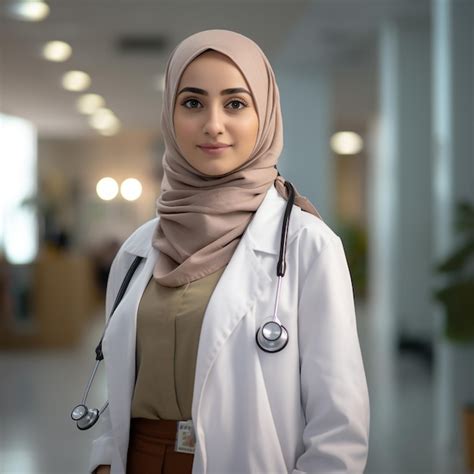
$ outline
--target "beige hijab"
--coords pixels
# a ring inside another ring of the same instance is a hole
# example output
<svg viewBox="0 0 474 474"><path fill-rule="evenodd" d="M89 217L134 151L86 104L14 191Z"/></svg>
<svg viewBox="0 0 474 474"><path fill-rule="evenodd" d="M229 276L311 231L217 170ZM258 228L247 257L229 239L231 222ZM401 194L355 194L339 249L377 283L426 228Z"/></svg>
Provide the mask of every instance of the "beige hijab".
<svg viewBox="0 0 474 474"><path fill-rule="evenodd" d="M153 247L160 251L153 275L162 286L177 287L206 276L220 269L228 263L254 214L262 202L269 187L273 185L284 198L288 198L284 178L278 175L276 165L283 146L283 133L279 94L273 71L265 55L256 43L241 34L226 30L207 30L190 36L181 42L172 53L167 64L161 124L165 145L163 160L164 175L160 195L157 201L157 213L160 217L153 239ZM210 48L229 57L238 67L246 79L252 93L259 120L259 127L256 144L247 162L231 172L217 176L209 176L201 173L189 164L179 150L173 125L173 115L177 89L182 73L191 61ZM295 203L304 210L320 217L313 205L295 190Z"/></svg>

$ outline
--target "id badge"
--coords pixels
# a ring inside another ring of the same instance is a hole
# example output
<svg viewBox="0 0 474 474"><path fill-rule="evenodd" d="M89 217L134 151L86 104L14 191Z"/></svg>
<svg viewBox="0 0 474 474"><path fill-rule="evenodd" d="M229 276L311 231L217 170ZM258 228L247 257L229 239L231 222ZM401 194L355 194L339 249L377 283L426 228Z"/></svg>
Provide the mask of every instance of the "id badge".
<svg viewBox="0 0 474 474"><path fill-rule="evenodd" d="M194 454L195 450L195 444L196 442L194 432L193 423L191 419L186 421L179 421L177 428L177 433L175 445L175 451L179 452L186 453Z"/></svg>

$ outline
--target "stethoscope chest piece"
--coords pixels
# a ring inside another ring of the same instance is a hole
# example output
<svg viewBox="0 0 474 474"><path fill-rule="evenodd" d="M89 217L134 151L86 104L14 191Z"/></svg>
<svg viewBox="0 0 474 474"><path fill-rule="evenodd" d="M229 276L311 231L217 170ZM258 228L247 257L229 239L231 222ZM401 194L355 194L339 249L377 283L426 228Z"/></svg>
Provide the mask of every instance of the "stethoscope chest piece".
<svg viewBox="0 0 474 474"><path fill-rule="evenodd" d="M71 414L71 418L76 422L77 427L81 430L86 430L90 428L95 425L99 418L100 413L98 409L88 409L84 404L79 404L72 410Z"/></svg>
<svg viewBox="0 0 474 474"><path fill-rule="evenodd" d="M285 327L272 319L271 319L262 325L258 330L256 334L256 341L259 348L266 352L272 353L280 351L285 348L288 342L288 333Z"/></svg>
<svg viewBox="0 0 474 474"><path fill-rule="evenodd" d="M77 421L78 421L85 417L87 414L88 409L87 408L84 404L79 404L72 410L71 415L72 420Z"/></svg>

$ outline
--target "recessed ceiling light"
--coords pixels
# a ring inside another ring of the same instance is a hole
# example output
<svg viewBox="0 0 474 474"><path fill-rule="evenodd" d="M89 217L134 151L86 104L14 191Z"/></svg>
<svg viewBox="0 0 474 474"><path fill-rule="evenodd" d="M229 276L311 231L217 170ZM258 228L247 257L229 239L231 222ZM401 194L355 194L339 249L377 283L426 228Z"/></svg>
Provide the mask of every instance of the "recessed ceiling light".
<svg viewBox="0 0 474 474"><path fill-rule="evenodd" d="M331 138L330 144L333 151L338 154L345 155L350 155L359 153L363 147L363 142L362 137L358 134L354 132L348 131L343 131L335 133Z"/></svg>
<svg viewBox="0 0 474 474"><path fill-rule="evenodd" d="M76 103L77 108L80 112L84 114L91 114L96 112L97 110L105 105L105 101L103 97L97 94L84 94L79 97Z"/></svg>
<svg viewBox="0 0 474 474"><path fill-rule="evenodd" d="M39 0L22 0L14 3L9 6L8 10L11 15L15 18L26 21L41 21L46 18L49 14L50 10L49 6L43 1Z"/></svg>
<svg viewBox="0 0 474 474"><path fill-rule="evenodd" d="M121 127L119 121L116 122L107 128L99 129L98 131L101 135L106 136L111 136L116 135L119 131Z"/></svg>
<svg viewBox="0 0 474 474"><path fill-rule="evenodd" d="M98 130L104 130L111 129L119 124L119 120L111 110L106 108L100 108L94 112L91 116L89 120L89 124L94 128Z"/></svg>
<svg viewBox="0 0 474 474"><path fill-rule="evenodd" d="M123 198L129 201L135 201L141 196L142 192L142 185L140 181L134 178L128 178L121 183L120 190L121 194Z"/></svg>
<svg viewBox="0 0 474 474"><path fill-rule="evenodd" d="M50 41L44 45L43 50L43 57L49 61L58 62L62 62L66 60L71 56L72 50L71 46L67 43L62 41Z"/></svg>
<svg viewBox="0 0 474 474"><path fill-rule="evenodd" d="M108 177L104 177L97 183L96 188L96 192L99 197L103 200L109 201L115 198L119 192L119 188L118 184L114 178Z"/></svg>
<svg viewBox="0 0 474 474"><path fill-rule="evenodd" d="M67 90L72 91L81 91L86 89L90 86L91 82L90 76L86 73L81 71L69 71L63 75L62 82L63 87Z"/></svg>

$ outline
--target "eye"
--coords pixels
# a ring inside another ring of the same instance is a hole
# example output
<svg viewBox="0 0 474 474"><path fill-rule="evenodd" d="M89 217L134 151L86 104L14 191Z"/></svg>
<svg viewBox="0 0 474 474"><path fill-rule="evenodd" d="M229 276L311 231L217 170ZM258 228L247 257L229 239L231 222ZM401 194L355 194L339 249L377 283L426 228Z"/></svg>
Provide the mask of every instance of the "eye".
<svg viewBox="0 0 474 474"><path fill-rule="evenodd" d="M230 101L228 105L232 106L230 108L234 110L239 110L248 106L241 100L233 99L235 100Z"/></svg>
<svg viewBox="0 0 474 474"><path fill-rule="evenodd" d="M186 100L181 104L185 107L189 109L191 109L198 108L199 106L203 107L202 106L198 100L193 98L191 98ZM187 105L188 104L190 105Z"/></svg>

